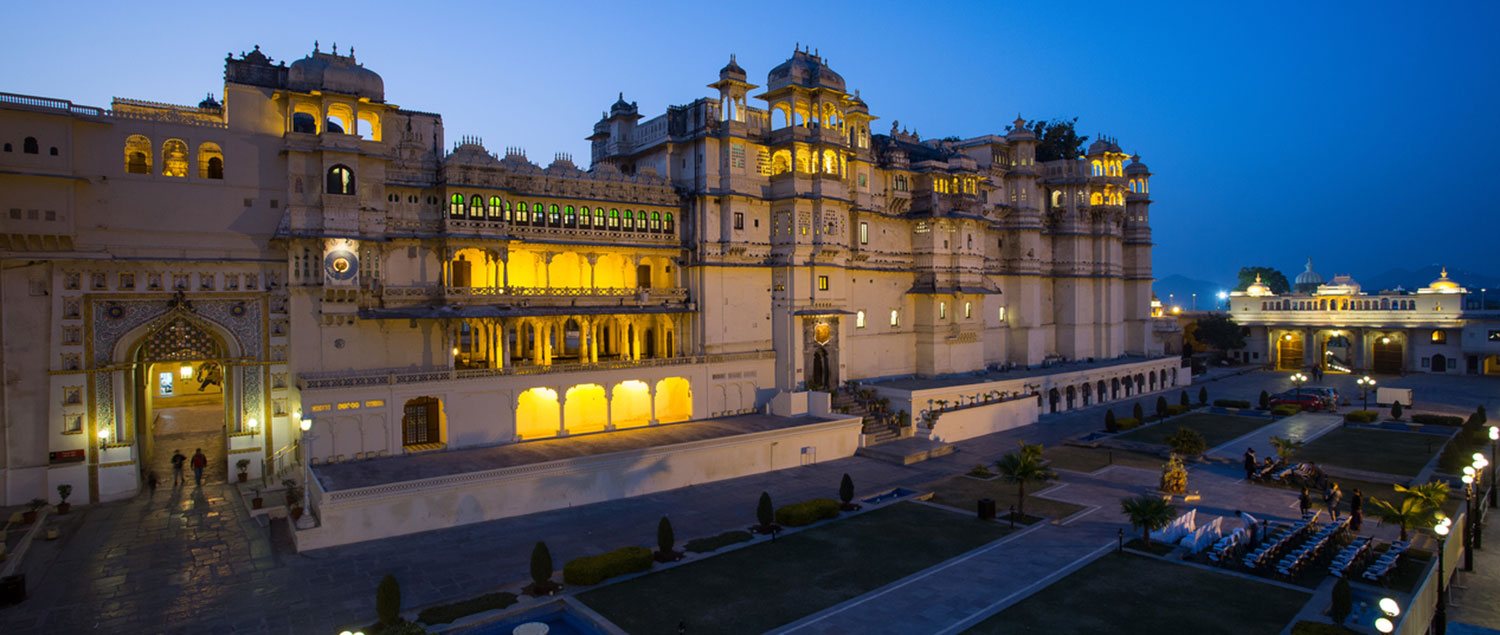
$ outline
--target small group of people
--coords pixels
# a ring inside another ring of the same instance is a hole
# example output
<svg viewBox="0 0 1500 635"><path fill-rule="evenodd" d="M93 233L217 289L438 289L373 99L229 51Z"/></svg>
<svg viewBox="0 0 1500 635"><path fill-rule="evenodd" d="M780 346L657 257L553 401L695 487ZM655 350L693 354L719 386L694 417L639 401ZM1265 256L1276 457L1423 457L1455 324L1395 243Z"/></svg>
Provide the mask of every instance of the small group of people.
<svg viewBox="0 0 1500 635"><path fill-rule="evenodd" d="M1343 498L1343 493L1338 483L1329 480L1322 494L1325 505L1332 519L1336 521L1339 517L1339 504ZM1358 488L1354 489L1349 502L1350 530L1359 532L1362 523L1363 494ZM1311 510L1313 505L1309 488L1303 487L1299 496L1299 508L1304 515Z"/></svg>
<svg viewBox="0 0 1500 635"><path fill-rule="evenodd" d="M1314 382L1321 382L1324 375L1324 369L1319 365L1314 365L1310 368L1309 375Z"/></svg>
<svg viewBox="0 0 1500 635"><path fill-rule="evenodd" d="M190 466L193 471L196 486L201 487L203 482L203 474L209 461L201 448L197 448L191 458L183 455L180 449L174 449L170 462L172 467L173 479L173 487L186 484L185 466ZM153 494L157 488L159 481L155 471L148 471L146 480L149 491Z"/></svg>

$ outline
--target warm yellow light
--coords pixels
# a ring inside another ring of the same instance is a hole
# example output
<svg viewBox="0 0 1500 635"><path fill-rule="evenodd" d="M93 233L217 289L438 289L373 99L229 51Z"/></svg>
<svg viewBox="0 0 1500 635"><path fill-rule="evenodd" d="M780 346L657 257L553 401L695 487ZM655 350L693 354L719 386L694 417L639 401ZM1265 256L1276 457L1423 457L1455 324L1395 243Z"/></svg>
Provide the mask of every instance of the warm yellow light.
<svg viewBox="0 0 1500 635"><path fill-rule="evenodd" d="M1474 482L1474 478L1471 474L1466 474L1461 477L1461 481L1466 485L1470 485Z"/></svg>
<svg viewBox="0 0 1500 635"><path fill-rule="evenodd" d="M1381 633L1391 633L1394 629L1394 625L1389 619L1382 617L1375 620L1375 629Z"/></svg>
<svg viewBox="0 0 1500 635"><path fill-rule="evenodd" d="M107 440L110 435L110 428L100 428L97 433L98 438L102 441Z"/></svg>
<svg viewBox="0 0 1500 635"><path fill-rule="evenodd" d="M1380 341L1383 344L1389 344L1391 339L1387 336L1383 336Z"/></svg>
<svg viewBox="0 0 1500 635"><path fill-rule="evenodd" d="M1283 335L1283 339L1286 341L1290 341L1294 338L1293 337L1290 333Z"/></svg>
<svg viewBox="0 0 1500 635"><path fill-rule="evenodd" d="M1394 617L1400 615L1400 610L1399 606L1395 600L1391 598L1383 598L1379 603L1379 607L1387 616Z"/></svg>
<svg viewBox="0 0 1500 635"><path fill-rule="evenodd" d="M1171 310L1173 314L1180 314L1181 312L1181 307L1179 306L1173 306Z"/></svg>
<svg viewBox="0 0 1500 635"><path fill-rule="evenodd" d="M1448 524L1440 524L1433 528L1435 533L1440 536L1447 536L1450 531Z"/></svg>
<svg viewBox="0 0 1500 635"><path fill-rule="evenodd" d="M180 378L184 379L188 379L192 378L193 374L193 370L191 364L185 364L180 367L179 372Z"/></svg>
<svg viewBox="0 0 1500 635"><path fill-rule="evenodd" d="M259 421L255 417L251 417L246 419L245 424L247 429L253 432L257 429L259 425Z"/></svg>
<svg viewBox="0 0 1500 635"><path fill-rule="evenodd" d="M459 348L455 346L455 347L452 348L452 355L456 358L459 354Z"/></svg>

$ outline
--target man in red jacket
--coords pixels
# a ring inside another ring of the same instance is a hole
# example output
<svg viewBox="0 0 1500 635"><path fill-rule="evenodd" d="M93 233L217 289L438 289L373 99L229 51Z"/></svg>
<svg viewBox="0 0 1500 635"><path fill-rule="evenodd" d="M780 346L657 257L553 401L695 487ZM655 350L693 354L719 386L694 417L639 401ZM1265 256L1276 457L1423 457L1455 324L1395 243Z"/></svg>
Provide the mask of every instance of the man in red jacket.
<svg viewBox="0 0 1500 635"><path fill-rule="evenodd" d="M192 456L190 464L195 474L196 485L201 487L203 478L203 473L207 463L207 458L199 447Z"/></svg>

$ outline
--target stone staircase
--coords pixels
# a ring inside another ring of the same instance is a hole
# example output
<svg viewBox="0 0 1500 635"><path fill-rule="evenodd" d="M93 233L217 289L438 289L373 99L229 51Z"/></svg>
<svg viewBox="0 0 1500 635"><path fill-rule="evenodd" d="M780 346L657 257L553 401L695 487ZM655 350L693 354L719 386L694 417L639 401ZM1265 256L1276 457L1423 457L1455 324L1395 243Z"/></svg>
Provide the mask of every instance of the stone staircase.
<svg viewBox="0 0 1500 635"><path fill-rule="evenodd" d="M871 413L868 407L848 391L841 390L834 393L832 403L834 410L846 412L851 415L861 417L863 422L862 432L865 436L867 446L872 446L897 440L901 438L901 430L899 426L886 423L878 415Z"/></svg>

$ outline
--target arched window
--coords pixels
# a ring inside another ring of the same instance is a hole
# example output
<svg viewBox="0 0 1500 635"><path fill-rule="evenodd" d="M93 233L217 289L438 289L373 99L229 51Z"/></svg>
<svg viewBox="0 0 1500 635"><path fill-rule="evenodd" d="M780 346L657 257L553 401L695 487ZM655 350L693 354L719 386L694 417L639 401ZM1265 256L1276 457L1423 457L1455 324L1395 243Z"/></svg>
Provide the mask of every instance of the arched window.
<svg viewBox="0 0 1500 635"><path fill-rule="evenodd" d="M627 230L634 230L634 216L632 210L626 209L624 212L622 219L622 229Z"/></svg>
<svg viewBox="0 0 1500 635"><path fill-rule="evenodd" d="M500 198L492 196L489 200L489 204L487 208L488 216L491 220L501 220L504 211L504 205Z"/></svg>
<svg viewBox="0 0 1500 635"><path fill-rule="evenodd" d="M328 107L325 132L344 134L355 132L353 112L350 107L344 104L333 104Z"/></svg>
<svg viewBox="0 0 1500 635"><path fill-rule="evenodd" d="M608 223L608 228L615 229L620 226L620 210L613 208L610 211Z"/></svg>
<svg viewBox="0 0 1500 635"><path fill-rule="evenodd" d="M140 135L132 135L126 138L124 151L126 172L132 174L151 174L153 150L151 142L147 137Z"/></svg>
<svg viewBox="0 0 1500 635"><path fill-rule="evenodd" d="M465 197L461 194L455 193L450 196L450 218L463 218L466 214Z"/></svg>
<svg viewBox="0 0 1500 635"><path fill-rule="evenodd" d="M564 212L564 224L568 227L577 227L577 220L575 207L571 205L566 205Z"/></svg>
<svg viewBox="0 0 1500 635"><path fill-rule="evenodd" d="M1434 330L1431 334L1431 342L1434 344L1446 344L1446 332L1442 330Z"/></svg>
<svg viewBox="0 0 1500 635"><path fill-rule="evenodd" d="M651 220L650 231L657 232L661 231L661 217L659 212L653 211L651 214Z"/></svg>
<svg viewBox="0 0 1500 635"><path fill-rule="evenodd" d="M476 194L472 196L470 203L470 218L481 219L485 216L485 210L482 197Z"/></svg>
<svg viewBox="0 0 1500 635"><path fill-rule="evenodd" d="M559 226L561 223L561 217L558 204L550 204L548 208L548 213L547 226Z"/></svg>
<svg viewBox="0 0 1500 635"><path fill-rule="evenodd" d="M532 210L532 224L535 226L541 226L545 225L545 207L543 203L539 202L534 202Z"/></svg>
<svg viewBox="0 0 1500 635"><path fill-rule="evenodd" d="M674 232L674 226L673 215L669 212L664 213L664 230L668 233Z"/></svg>
<svg viewBox="0 0 1500 635"><path fill-rule="evenodd" d="M525 223L529 221L529 211L527 202L517 202L514 222Z"/></svg>
<svg viewBox="0 0 1500 635"><path fill-rule="evenodd" d="M603 228L606 222L605 209L600 207L594 209L593 214L593 228Z"/></svg>
<svg viewBox="0 0 1500 635"><path fill-rule="evenodd" d="M357 135L377 142L381 141L381 132L379 122L379 115L373 111L362 110L358 112L357 131Z"/></svg>
<svg viewBox="0 0 1500 635"><path fill-rule="evenodd" d="M188 173L188 148L185 142L178 139L169 139L163 143L162 151L163 161L162 175L170 177L186 177Z"/></svg>
<svg viewBox="0 0 1500 635"><path fill-rule="evenodd" d="M29 154L39 154L39 145L37 139L34 137L26 137L23 142L23 152Z"/></svg>
<svg viewBox="0 0 1500 635"><path fill-rule="evenodd" d="M224 179L224 168L222 152L217 144L208 142L200 144L198 152L199 178L210 179Z"/></svg>
<svg viewBox="0 0 1500 635"><path fill-rule="evenodd" d="M866 324L866 315L864 310L857 310L855 318L855 325L857 329L861 329L865 328Z"/></svg>
<svg viewBox="0 0 1500 635"><path fill-rule="evenodd" d="M343 165L334 165L327 173L326 191L330 194L351 195L355 194L355 176L351 169Z"/></svg>
<svg viewBox="0 0 1500 635"><path fill-rule="evenodd" d="M317 124L315 116L313 114L302 112L298 112L293 114L292 123L292 131L298 133L317 134Z"/></svg>

